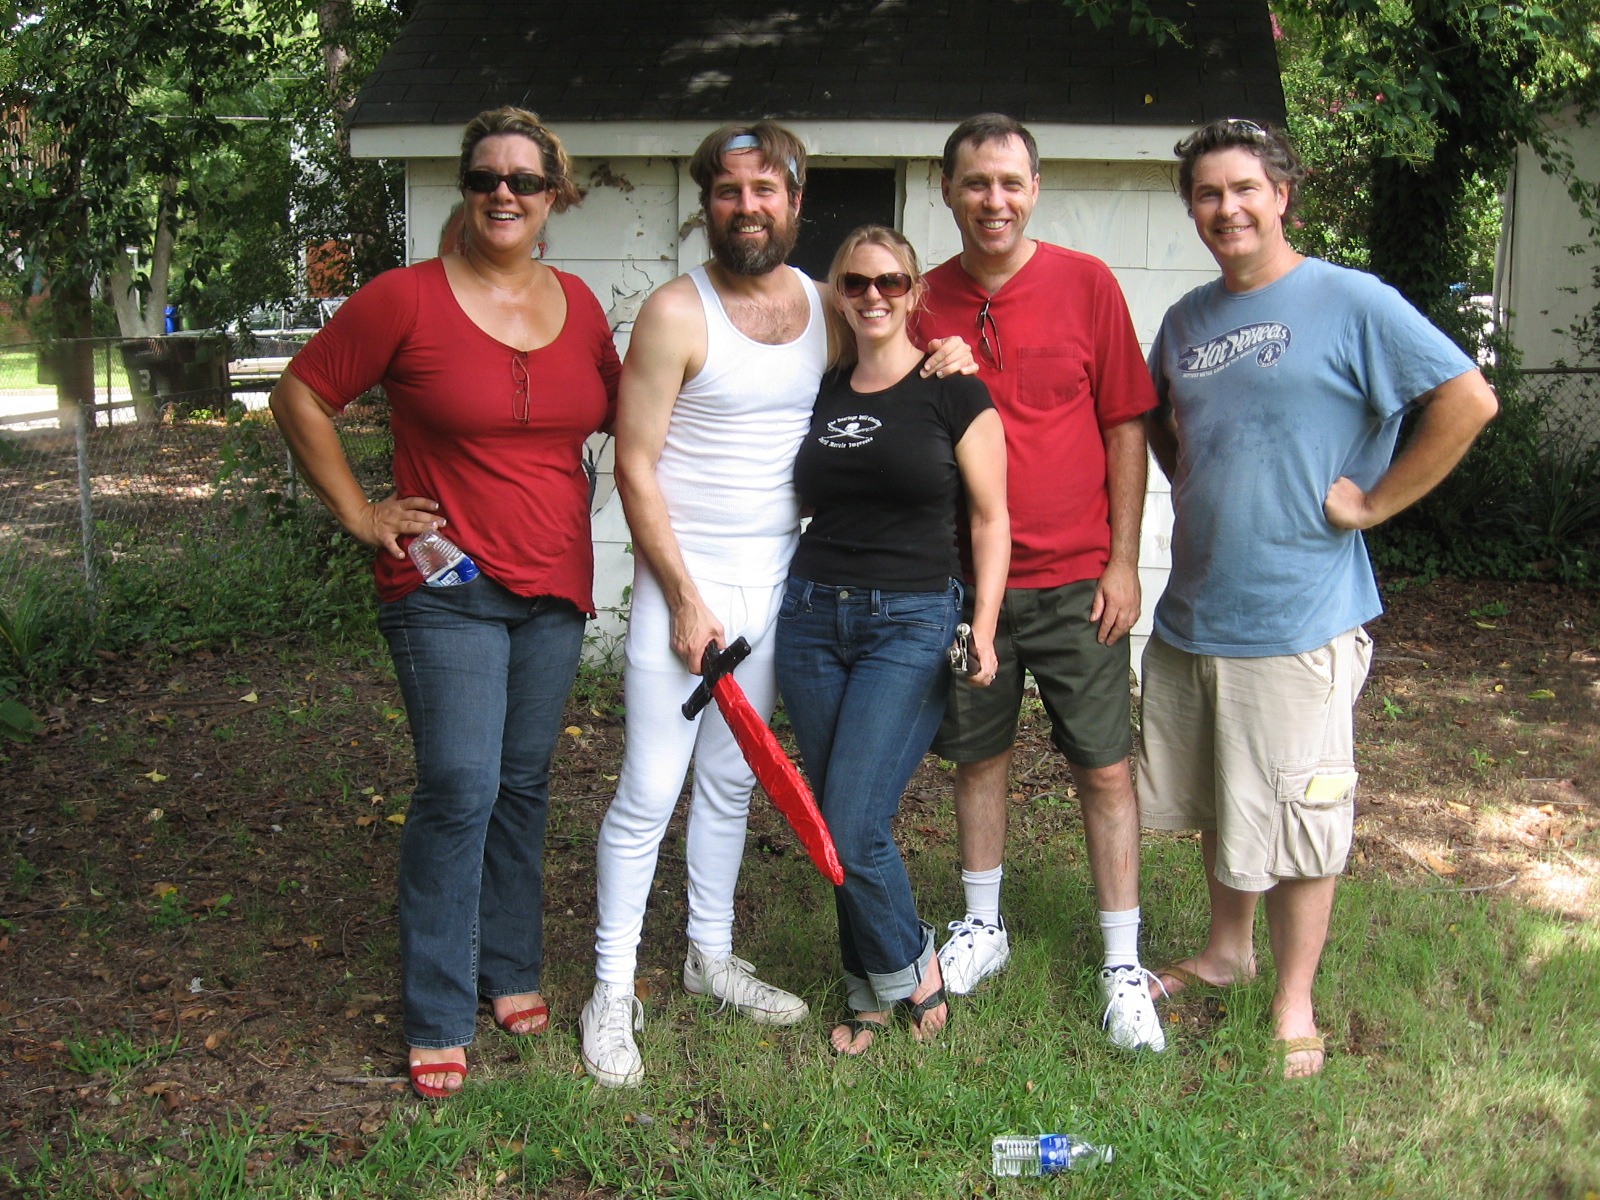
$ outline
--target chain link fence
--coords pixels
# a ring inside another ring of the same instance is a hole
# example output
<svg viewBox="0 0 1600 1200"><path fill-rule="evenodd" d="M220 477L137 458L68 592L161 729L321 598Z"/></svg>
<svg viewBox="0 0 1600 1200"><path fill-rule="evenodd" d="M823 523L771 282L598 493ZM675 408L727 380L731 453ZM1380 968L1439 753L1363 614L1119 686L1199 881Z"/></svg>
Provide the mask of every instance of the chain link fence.
<svg viewBox="0 0 1600 1200"><path fill-rule="evenodd" d="M1524 369L1521 373L1521 384L1525 394L1539 403L1547 443L1584 451L1600 442L1600 368L1559 368Z"/></svg>
<svg viewBox="0 0 1600 1200"><path fill-rule="evenodd" d="M223 542L252 511L281 497L293 501L298 489L292 466L266 408L267 395L299 342L261 340L255 358L236 363L230 378L225 341L176 339L104 339L75 347L79 365L92 362L93 398L86 404L58 403L57 364L39 346L0 349L0 607L9 603L29 579L82 587L91 605L97 602L103 571L130 558L172 556L183 543L209 539ZM358 477L374 496L387 490L392 451L387 408L379 398L351 405L336 423Z"/></svg>
<svg viewBox="0 0 1600 1200"><path fill-rule="evenodd" d="M61 582L96 603L101 575L126 560L173 558L184 545L208 539L222 546L273 503L293 505L298 490L292 467L265 405L268 391L299 343L261 341L251 361L235 361L223 384L186 389L139 378L140 358L160 350L106 339L91 347L95 392L92 404L59 406L49 364L36 346L0 350L0 609L10 605L27 578ZM1600 461L1600 369L1527 371L1523 390L1541 400L1546 445L1552 457ZM336 422L353 468L371 496L387 492L392 448L387 407L379 397L352 404ZM1550 497L1556 520L1579 523L1588 538L1589 510L1571 490L1600 488L1600 468L1543 481L1568 494Z"/></svg>

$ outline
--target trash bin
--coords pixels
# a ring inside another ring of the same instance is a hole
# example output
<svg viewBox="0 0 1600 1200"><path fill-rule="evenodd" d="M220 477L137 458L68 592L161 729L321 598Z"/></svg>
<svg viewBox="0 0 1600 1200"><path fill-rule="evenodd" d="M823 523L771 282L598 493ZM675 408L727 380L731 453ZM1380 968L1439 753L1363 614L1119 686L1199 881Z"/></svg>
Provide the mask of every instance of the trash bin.
<svg viewBox="0 0 1600 1200"><path fill-rule="evenodd" d="M129 339L118 343L140 421L154 420L164 409L179 419L199 410L223 413L230 398L228 375L229 344L225 336L209 335Z"/></svg>

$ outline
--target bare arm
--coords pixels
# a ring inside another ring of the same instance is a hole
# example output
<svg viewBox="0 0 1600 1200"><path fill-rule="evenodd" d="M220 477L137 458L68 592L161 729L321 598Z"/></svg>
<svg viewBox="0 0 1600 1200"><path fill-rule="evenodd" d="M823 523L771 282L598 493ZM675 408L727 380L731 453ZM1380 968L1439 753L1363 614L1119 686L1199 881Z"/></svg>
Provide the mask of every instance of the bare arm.
<svg viewBox="0 0 1600 1200"><path fill-rule="evenodd" d="M727 644L724 629L704 603L682 557L656 473L674 406L684 381L697 371L705 351L705 319L692 284L682 277L654 293L641 309L631 338L620 384L616 432L615 477L637 553L641 556L661 586L672 615L672 647L692 672L699 673L707 643Z"/></svg>
<svg viewBox="0 0 1600 1200"><path fill-rule="evenodd" d="M289 370L284 373L270 398L270 408L305 480L346 530L365 544L386 550L396 558L406 557L397 540L400 536L417 535L446 524L445 519L436 516L437 501L422 497L400 498L395 494L371 504L352 473L332 420L335 410Z"/></svg>
<svg viewBox="0 0 1600 1200"><path fill-rule="evenodd" d="M994 637L1009 570L1011 542L1009 517L1006 502L1006 454L1003 427L998 411L989 408L972 421L954 450L967 497L975 583L973 645L978 657L979 672L967 680L978 686L987 686L994 678L997 668Z"/></svg>
<svg viewBox="0 0 1600 1200"><path fill-rule="evenodd" d="M1141 593L1138 571L1139 542L1147 479L1146 433L1143 419L1133 418L1103 431L1106 454L1111 540L1109 560L1097 586L1089 620L1099 623L1097 638L1101 644L1114 644L1132 628L1140 615Z"/></svg>
<svg viewBox="0 0 1600 1200"><path fill-rule="evenodd" d="M1172 409L1169 403L1164 402L1144 415L1145 431L1149 448L1162 472L1171 481L1175 476L1178 453L1178 444Z"/></svg>
<svg viewBox="0 0 1600 1200"><path fill-rule="evenodd" d="M1425 406L1419 425L1406 448L1383 475L1367 492L1342 475L1331 487L1323 505L1329 522L1337 528L1359 530L1373 527L1400 512L1427 494L1457 465L1479 433L1498 412L1498 399L1482 374L1476 368L1443 383L1418 401Z"/></svg>

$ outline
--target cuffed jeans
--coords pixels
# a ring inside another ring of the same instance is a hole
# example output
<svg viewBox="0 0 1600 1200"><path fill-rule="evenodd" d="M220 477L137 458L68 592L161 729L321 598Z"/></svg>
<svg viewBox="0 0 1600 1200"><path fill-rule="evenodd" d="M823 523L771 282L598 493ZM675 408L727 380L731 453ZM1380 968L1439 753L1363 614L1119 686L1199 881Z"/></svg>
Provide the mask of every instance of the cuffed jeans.
<svg viewBox="0 0 1600 1200"><path fill-rule="evenodd" d="M400 859L398 920L401 948L404 1036L411 1047L436 1049L467 1045L474 1037L478 999L530 993L539 990L542 961L542 869L550 764L582 646L585 618L569 601L547 596L523 598L484 575L467 584L445 588L423 587L380 607L379 627L388 640L411 726L418 778L405 823Z"/></svg>
<svg viewBox="0 0 1600 1200"><path fill-rule="evenodd" d="M954 581L942 592L898 592L831 586L790 578L779 615L777 639L778 684L809 778L843 864L846 881L835 890L840 946L851 1008L877 1012L912 994L933 955L932 929L918 919L909 879L891 829L904 789L928 748L943 716L949 679L948 652L960 614L961 586Z"/></svg>

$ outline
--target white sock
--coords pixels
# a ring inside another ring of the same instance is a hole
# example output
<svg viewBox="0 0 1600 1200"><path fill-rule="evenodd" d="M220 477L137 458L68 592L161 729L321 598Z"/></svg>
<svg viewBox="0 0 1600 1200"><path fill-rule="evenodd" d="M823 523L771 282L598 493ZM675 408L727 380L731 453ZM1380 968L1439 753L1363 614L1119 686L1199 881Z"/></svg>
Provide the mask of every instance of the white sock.
<svg viewBox="0 0 1600 1200"><path fill-rule="evenodd" d="M999 895L1004 866L997 866L987 871L962 871L962 880L964 888L968 920L994 925L1000 925Z"/></svg>
<svg viewBox="0 0 1600 1200"><path fill-rule="evenodd" d="M1098 920L1104 940L1104 967L1139 966L1139 959L1137 947L1141 920L1141 910L1137 906L1128 910L1116 912L1098 911Z"/></svg>

